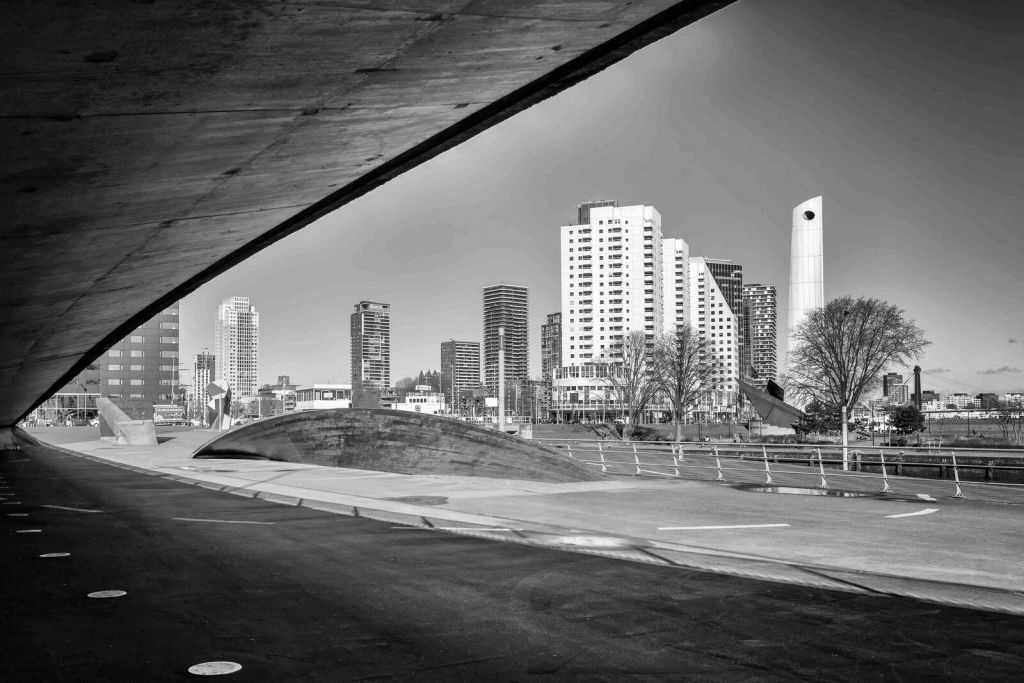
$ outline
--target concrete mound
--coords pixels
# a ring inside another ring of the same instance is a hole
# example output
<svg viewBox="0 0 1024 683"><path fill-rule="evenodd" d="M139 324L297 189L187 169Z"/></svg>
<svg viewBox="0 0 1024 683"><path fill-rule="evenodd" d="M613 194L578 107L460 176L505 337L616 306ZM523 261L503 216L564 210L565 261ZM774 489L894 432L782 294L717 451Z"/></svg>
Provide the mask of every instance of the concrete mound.
<svg viewBox="0 0 1024 683"><path fill-rule="evenodd" d="M601 479L600 473L574 460L566 454L540 445L465 422L432 416L378 409L335 409L294 413L250 424L229 432L198 449L192 457L261 457L282 461L410 474L445 474L553 482L591 481Z"/></svg>

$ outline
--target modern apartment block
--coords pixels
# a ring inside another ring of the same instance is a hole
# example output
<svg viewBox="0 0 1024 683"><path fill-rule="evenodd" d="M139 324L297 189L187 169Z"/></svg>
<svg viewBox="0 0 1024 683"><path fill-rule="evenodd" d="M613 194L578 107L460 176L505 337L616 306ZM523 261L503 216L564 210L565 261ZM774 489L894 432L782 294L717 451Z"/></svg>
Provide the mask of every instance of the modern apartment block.
<svg viewBox="0 0 1024 683"><path fill-rule="evenodd" d="M59 423L66 419L84 419L96 415L96 398L101 396L119 400L122 406L133 404L137 406L172 403L178 378L179 328L179 305L174 303L115 344L40 406L35 412L37 419L44 419ZM152 415L148 408L128 411L142 419L150 419Z"/></svg>
<svg viewBox="0 0 1024 683"><path fill-rule="evenodd" d="M714 369L714 383L699 407L699 411L710 414L734 413L737 403L740 356L739 351L740 321L730 305L726 292L714 275L707 259L693 256L690 260L691 295L691 324L704 343L705 352Z"/></svg>
<svg viewBox="0 0 1024 683"><path fill-rule="evenodd" d="M883 397L888 397L890 394L891 387L902 385L904 381L903 375L893 372L889 372L884 375L882 379Z"/></svg>
<svg viewBox="0 0 1024 683"><path fill-rule="evenodd" d="M441 389L448 406L457 408L459 398L465 390L477 389L480 385L480 343L476 342L451 340L447 342L442 342L440 347L441 361Z"/></svg>
<svg viewBox="0 0 1024 683"><path fill-rule="evenodd" d="M484 381L487 389L497 391L498 382L499 328L504 328L505 345L504 352L505 365L504 372L506 382L515 382L529 379L528 291L526 287L503 284L483 288L483 349Z"/></svg>
<svg viewBox="0 0 1024 683"><path fill-rule="evenodd" d="M216 370L219 378L228 381L234 401L258 397L258 385L259 314L251 303L248 297L234 296L223 300L217 308L216 316L214 352Z"/></svg>
<svg viewBox="0 0 1024 683"><path fill-rule="evenodd" d="M652 337L664 329L662 232L660 215L654 207L641 205L621 207L607 201L580 205L577 215L581 222L560 227L562 336L561 362L563 366L573 366L615 359L615 348L628 331L640 330Z"/></svg>
<svg viewBox="0 0 1024 683"><path fill-rule="evenodd" d="M775 286L760 284L743 285L743 295L744 307L747 314L746 321L751 335L747 338L750 354L750 364L753 369L753 374L750 378L753 385L765 391L768 380L777 380L777 295Z"/></svg>
<svg viewBox="0 0 1024 683"><path fill-rule="evenodd" d="M195 414L202 419L206 414L206 407L210 400L208 389L209 384L217 379L216 368L216 362L214 354L204 351L195 355L193 379L193 394L195 398L196 408ZM205 418L203 422L205 427Z"/></svg>
<svg viewBox="0 0 1024 683"><path fill-rule="evenodd" d="M664 333L673 334L680 325L690 325L690 287L689 264L689 248L685 240L678 238L662 238L663 263L662 268L663 281Z"/></svg>
<svg viewBox="0 0 1024 683"><path fill-rule="evenodd" d="M542 380L550 386L554 370L562 365L561 353L562 349L561 343L562 329L562 312L547 314L546 323L541 326L541 348Z"/></svg>
<svg viewBox="0 0 1024 683"><path fill-rule="evenodd" d="M730 260L705 258L708 269L737 319L739 330L739 337L737 341L739 357L737 377L749 376L751 365L750 350L746 342L750 335L749 322L745 309L743 298L743 266Z"/></svg>
<svg viewBox="0 0 1024 683"><path fill-rule="evenodd" d="M360 301L351 315L351 366L352 390L354 394L364 390L384 391L390 387L391 304L368 301Z"/></svg>

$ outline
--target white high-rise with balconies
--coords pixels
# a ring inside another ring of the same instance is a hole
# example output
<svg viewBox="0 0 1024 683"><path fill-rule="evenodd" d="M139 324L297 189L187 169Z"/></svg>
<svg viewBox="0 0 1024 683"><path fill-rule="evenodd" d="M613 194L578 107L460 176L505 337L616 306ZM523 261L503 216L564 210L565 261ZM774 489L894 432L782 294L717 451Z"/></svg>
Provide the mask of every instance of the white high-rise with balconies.
<svg viewBox="0 0 1024 683"><path fill-rule="evenodd" d="M235 399L251 398L258 396L258 365L259 315L251 304L248 297L235 296L224 299L217 309L214 350L216 371L220 379L227 380Z"/></svg>
<svg viewBox="0 0 1024 683"><path fill-rule="evenodd" d="M652 337L664 330L663 257L661 216L654 207L640 205L620 207L611 202L594 202L579 206L577 223L560 227L561 258L562 366L584 365L615 357L614 348L629 331L640 330Z"/></svg>
<svg viewBox="0 0 1024 683"><path fill-rule="evenodd" d="M678 238L662 238L663 265L662 267L663 281L664 331L669 334L674 334L678 326L691 324L690 297L689 248L685 240Z"/></svg>

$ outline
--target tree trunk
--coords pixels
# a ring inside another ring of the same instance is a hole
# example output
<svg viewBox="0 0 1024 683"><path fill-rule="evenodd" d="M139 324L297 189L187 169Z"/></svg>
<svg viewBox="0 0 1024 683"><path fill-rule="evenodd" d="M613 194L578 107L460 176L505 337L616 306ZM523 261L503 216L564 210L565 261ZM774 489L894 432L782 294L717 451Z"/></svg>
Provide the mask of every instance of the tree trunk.
<svg viewBox="0 0 1024 683"><path fill-rule="evenodd" d="M682 442L682 424L678 418L674 417L673 419L674 425L674 442Z"/></svg>

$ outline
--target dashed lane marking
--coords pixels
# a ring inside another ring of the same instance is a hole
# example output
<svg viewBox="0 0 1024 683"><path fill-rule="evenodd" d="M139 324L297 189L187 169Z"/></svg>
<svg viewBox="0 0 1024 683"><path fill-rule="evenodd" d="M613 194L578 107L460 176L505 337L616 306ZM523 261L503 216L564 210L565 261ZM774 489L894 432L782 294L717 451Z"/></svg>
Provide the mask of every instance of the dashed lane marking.
<svg viewBox="0 0 1024 683"><path fill-rule="evenodd" d="M88 513L102 513L102 510L86 509L77 508L73 507L68 507L56 505L51 505L43 504L38 507L61 510L77 512Z"/></svg>
<svg viewBox="0 0 1024 683"><path fill-rule="evenodd" d="M925 515L933 513L940 510L936 508L926 508L926 509L918 511L907 513L888 515L885 517L892 519L909 517Z"/></svg>
<svg viewBox="0 0 1024 683"><path fill-rule="evenodd" d="M684 526L658 527L658 531L693 530L717 530L740 529L771 528L788 527L792 525L785 523L776 523L774 524L760 524L738 525L722 525L700 526Z"/></svg>
<svg viewBox="0 0 1024 683"><path fill-rule="evenodd" d="M199 522L234 524L269 525L273 525L277 523L273 522L242 520L205 519L201 518L189 518L175 517L171 519L178 521Z"/></svg>

